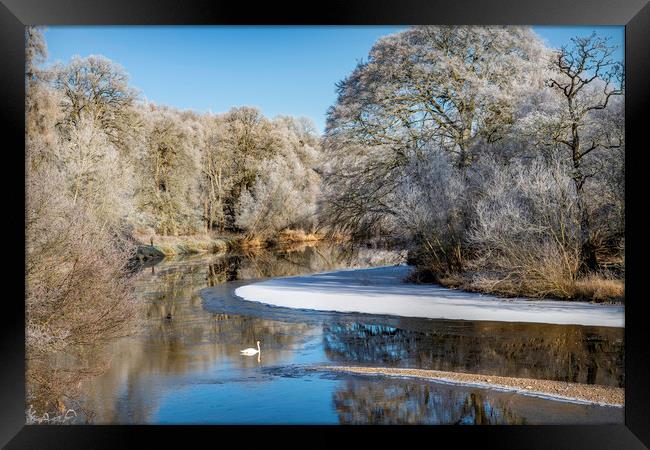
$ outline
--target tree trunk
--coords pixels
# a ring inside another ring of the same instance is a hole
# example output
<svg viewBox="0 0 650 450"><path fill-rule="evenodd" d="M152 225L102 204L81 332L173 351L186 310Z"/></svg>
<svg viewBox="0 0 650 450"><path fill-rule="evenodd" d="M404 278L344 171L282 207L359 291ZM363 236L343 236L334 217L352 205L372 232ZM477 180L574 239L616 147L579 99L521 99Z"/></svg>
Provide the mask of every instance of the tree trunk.
<svg viewBox="0 0 650 450"><path fill-rule="evenodd" d="M580 168L582 156L580 152L580 137L578 131L578 121L574 120L571 127L572 139L572 155L574 171L574 181L576 189L578 212L579 210L580 238L581 251L580 256L580 265L579 272L584 273L597 270L598 266L594 247L590 237L590 224L589 215L585 203L583 190L585 179Z"/></svg>
<svg viewBox="0 0 650 450"><path fill-rule="evenodd" d="M208 205L208 198L204 199L204 215L206 227L206 233L209 233L211 228L210 221L210 215Z"/></svg>
<svg viewBox="0 0 650 450"><path fill-rule="evenodd" d="M577 203L579 212L580 224L580 238L581 242L580 265L580 272L585 273L589 271L594 271L598 269L598 262L596 256L595 249L590 236L590 223L589 216L586 205L584 203L582 188L583 180L576 180L576 191L578 199Z"/></svg>

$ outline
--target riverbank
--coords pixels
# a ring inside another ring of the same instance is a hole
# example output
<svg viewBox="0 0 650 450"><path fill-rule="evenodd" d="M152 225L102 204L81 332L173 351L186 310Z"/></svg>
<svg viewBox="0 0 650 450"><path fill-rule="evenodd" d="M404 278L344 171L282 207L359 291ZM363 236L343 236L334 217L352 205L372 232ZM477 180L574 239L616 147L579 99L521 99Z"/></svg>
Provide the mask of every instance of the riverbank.
<svg viewBox="0 0 650 450"><path fill-rule="evenodd" d="M441 272L426 262L418 252L409 253L408 263L415 267L410 276L409 281L422 284L439 284L448 288L493 295L507 298L514 297L521 297L542 299L551 298L572 301L583 301L614 304L624 304L625 294L624 262L621 256L612 255L599 261L600 269L583 273L556 267L551 263L541 263L526 274L521 273L522 268L514 265L501 270L491 270L485 267L485 261L467 262L464 270L451 273Z"/></svg>
<svg viewBox="0 0 650 450"><path fill-rule="evenodd" d="M508 299L448 289L438 285L413 284L404 282L412 272L412 267L402 265L365 269L347 270L273 279L236 288L235 294L244 300L258 302L287 308L424 318L505 322L523 322L620 327L624 327L624 306L548 300L533 300L520 298Z"/></svg>
<svg viewBox="0 0 650 450"><path fill-rule="evenodd" d="M432 276L429 271L416 268L410 277L409 281L424 284L439 284L447 288L492 295L508 298L517 297L544 298L549 296L548 289L538 286L530 286L534 283L524 283L506 278L498 278L494 279L479 273L456 274L451 276L437 277ZM624 300L625 284L623 278L609 278L596 274L592 274L575 280L566 280L556 284L561 287L551 291L552 297L568 301L583 301L614 304L622 304Z"/></svg>
<svg viewBox="0 0 650 450"><path fill-rule="evenodd" d="M564 382L559 381L486 375L418 369L373 367L335 366L317 366L309 369L320 371L331 371L367 375L373 375L395 377L416 378L462 385L488 388L515 392L520 394L538 396L574 402L594 404L605 406L622 407L624 403L624 388Z"/></svg>
<svg viewBox="0 0 650 450"><path fill-rule="evenodd" d="M315 232L307 233L302 230L285 230L275 235L263 237L231 233L215 236L207 233L195 235L165 236L150 234L135 234L134 238L137 244L136 257L143 260L161 258L169 256L188 255L206 253L224 253L229 251L240 250L248 251L277 246L283 246L306 243L306 244L319 242L327 239L324 234ZM341 242L347 239L343 236L328 236L327 240Z"/></svg>
<svg viewBox="0 0 650 450"><path fill-rule="evenodd" d="M207 235L202 236L153 236L148 244L140 241L136 251L136 257L143 259L149 259L162 258L167 256L197 254L204 253L223 253L230 250L234 247L234 240L226 237L220 237L214 238Z"/></svg>

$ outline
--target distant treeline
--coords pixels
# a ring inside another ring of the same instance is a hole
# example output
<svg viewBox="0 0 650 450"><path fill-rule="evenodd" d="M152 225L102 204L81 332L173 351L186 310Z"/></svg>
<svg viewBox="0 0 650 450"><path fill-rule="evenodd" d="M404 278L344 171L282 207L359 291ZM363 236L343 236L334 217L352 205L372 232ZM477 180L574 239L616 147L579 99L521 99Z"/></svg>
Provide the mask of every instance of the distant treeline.
<svg viewBox="0 0 650 450"><path fill-rule="evenodd" d="M84 203L103 221L123 231L146 230L165 235L191 234L212 230L262 234L272 233L285 228L313 228L315 224L315 204L321 179L315 170L319 159L319 138L309 120L284 117L268 120L256 108L240 107L219 115L182 111L137 100L137 93L128 85L128 76L120 66L101 56L90 56L85 58L74 57L69 64L40 68L33 67L28 76L29 97L28 104L29 174L56 172L73 203ZM42 54L42 49L32 44L34 59Z"/></svg>

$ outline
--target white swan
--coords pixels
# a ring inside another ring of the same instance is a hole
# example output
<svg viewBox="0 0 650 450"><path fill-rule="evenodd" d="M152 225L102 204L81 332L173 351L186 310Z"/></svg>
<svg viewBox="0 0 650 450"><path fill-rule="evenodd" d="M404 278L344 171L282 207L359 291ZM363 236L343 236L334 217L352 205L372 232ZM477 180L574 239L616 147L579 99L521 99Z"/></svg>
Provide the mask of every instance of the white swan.
<svg viewBox="0 0 650 450"><path fill-rule="evenodd" d="M248 348L240 351L242 355L252 356L256 354L261 353L260 345L260 341L257 341L257 349L253 348Z"/></svg>

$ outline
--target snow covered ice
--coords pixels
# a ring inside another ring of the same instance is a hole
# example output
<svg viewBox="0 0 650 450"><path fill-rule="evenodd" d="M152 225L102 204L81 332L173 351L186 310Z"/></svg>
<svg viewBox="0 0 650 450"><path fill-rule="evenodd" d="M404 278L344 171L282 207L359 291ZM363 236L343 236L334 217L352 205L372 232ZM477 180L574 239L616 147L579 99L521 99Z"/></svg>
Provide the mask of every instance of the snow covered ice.
<svg viewBox="0 0 650 450"><path fill-rule="evenodd" d="M592 304L586 302L516 299L507 299L481 294L448 289L437 285L419 285L402 282L412 268L408 266L391 266L377 268L349 270L273 279L243 286L235 290L235 294L243 299L281 307L326 311L349 312L441 319L544 323L620 327L624 327L624 306Z"/></svg>

